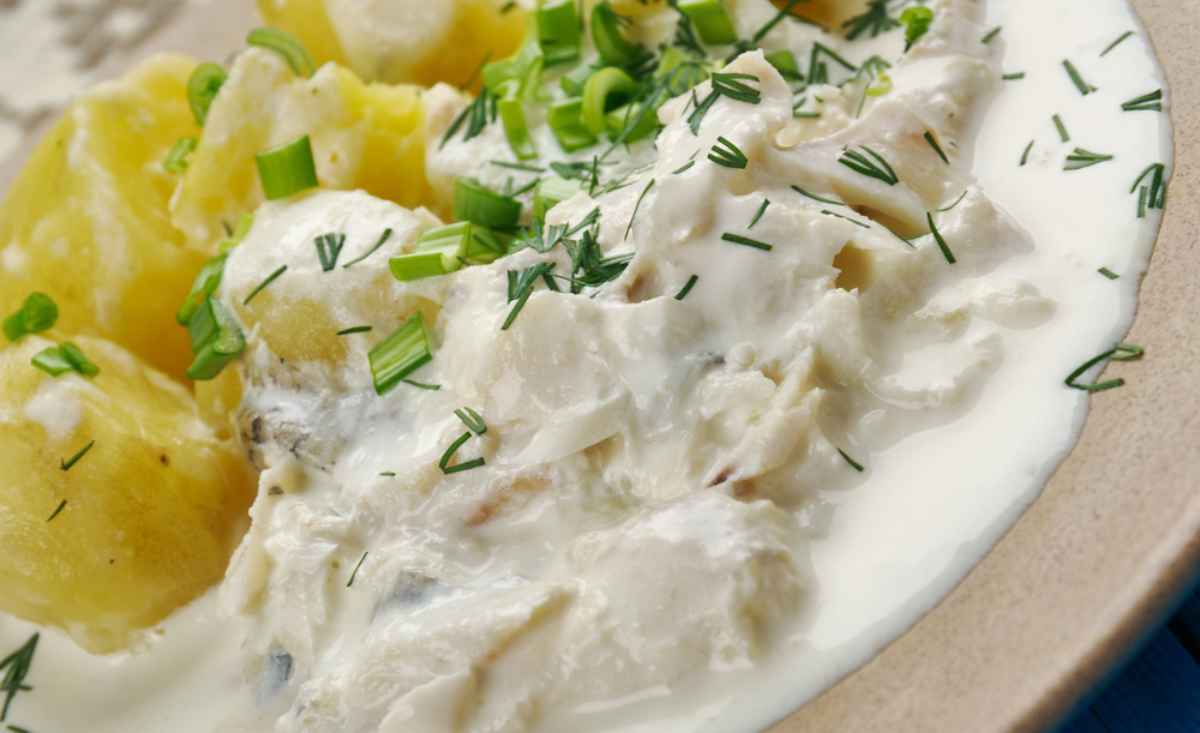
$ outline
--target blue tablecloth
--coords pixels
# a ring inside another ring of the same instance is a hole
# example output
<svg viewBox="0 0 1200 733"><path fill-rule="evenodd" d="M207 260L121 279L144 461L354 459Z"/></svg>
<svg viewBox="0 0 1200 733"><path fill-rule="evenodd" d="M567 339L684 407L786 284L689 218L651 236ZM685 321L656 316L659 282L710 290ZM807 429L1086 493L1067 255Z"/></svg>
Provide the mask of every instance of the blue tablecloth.
<svg viewBox="0 0 1200 733"><path fill-rule="evenodd" d="M1200 591L1196 591L1168 623L1152 635L1148 641L1102 690L1097 693L1058 733L1195 733L1200 731Z"/></svg>

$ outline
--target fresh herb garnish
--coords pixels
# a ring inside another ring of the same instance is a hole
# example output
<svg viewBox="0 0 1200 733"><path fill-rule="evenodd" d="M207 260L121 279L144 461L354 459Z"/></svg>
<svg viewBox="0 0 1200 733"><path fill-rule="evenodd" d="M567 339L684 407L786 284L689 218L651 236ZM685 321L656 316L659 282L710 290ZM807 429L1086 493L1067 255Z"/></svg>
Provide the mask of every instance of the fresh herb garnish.
<svg viewBox="0 0 1200 733"><path fill-rule="evenodd" d="M819 196L808 191L797 185L792 185L791 188L800 194L810 199L826 204L840 206L846 206L846 204L840 201Z"/></svg>
<svg viewBox="0 0 1200 733"><path fill-rule="evenodd" d="M934 19L934 14L931 9L921 6L912 6L904 10L900 17L900 22L905 25L905 52L909 51L915 43L923 37L929 30Z"/></svg>
<svg viewBox="0 0 1200 733"><path fill-rule="evenodd" d="M1071 373L1065 380L1066 386L1075 389L1092 393L1106 391L1124 386L1126 382L1123 378L1116 378L1102 382L1082 383L1077 380L1094 367L1106 361L1129 361L1140 359L1144 354L1144 348L1136 345L1122 343L1107 351L1087 361Z"/></svg>
<svg viewBox="0 0 1200 733"><path fill-rule="evenodd" d="M450 463L458 449L462 447L472 436L472 432L468 431L463 433L448 447L439 460L439 467L445 475L449 475L474 469L486 465L485 459L481 457L451 466Z"/></svg>
<svg viewBox="0 0 1200 733"><path fill-rule="evenodd" d="M1026 147L1023 152L1019 162L1020 167L1024 167L1027 163L1031 152L1032 152L1035 142L1036 141L1031 140Z"/></svg>
<svg viewBox="0 0 1200 733"><path fill-rule="evenodd" d="M365 333L372 331L373 327L369 325L362 325L344 329L336 333L337 336L345 336L354 334Z"/></svg>
<svg viewBox="0 0 1200 733"><path fill-rule="evenodd" d="M336 268L338 259L346 241L346 235L342 233L327 233L317 237L314 241L322 271L329 272Z"/></svg>
<svg viewBox="0 0 1200 733"><path fill-rule="evenodd" d="M771 203L769 199L764 199L750 223L747 230L752 229L761 220Z"/></svg>
<svg viewBox="0 0 1200 733"><path fill-rule="evenodd" d="M60 459L60 469L64 472L68 471L86 455L94 446L96 441L92 440L68 459Z"/></svg>
<svg viewBox="0 0 1200 733"><path fill-rule="evenodd" d="M1023 80L1026 76L1026 72L1013 72L1009 73L1002 74L1002 80L1007 81Z"/></svg>
<svg viewBox="0 0 1200 733"><path fill-rule="evenodd" d="M49 517L46 521L48 523L54 521L65 508L68 503L66 499L63 499Z"/></svg>
<svg viewBox="0 0 1200 733"><path fill-rule="evenodd" d="M1165 208L1167 193L1167 187L1165 183L1165 164L1157 163L1149 166L1138 176L1130 190L1130 194L1136 191L1141 187L1139 202L1138 218L1144 218L1147 209L1160 210ZM1149 177L1149 183L1143 186L1143 182Z"/></svg>
<svg viewBox="0 0 1200 733"><path fill-rule="evenodd" d="M966 197L969 189L965 189L962 193L953 203L946 207L937 209L938 213L944 213L952 210L958 206Z"/></svg>
<svg viewBox="0 0 1200 733"><path fill-rule="evenodd" d="M946 165L950 165L950 161L931 131L926 131L924 134L924 138Z"/></svg>
<svg viewBox="0 0 1200 733"><path fill-rule="evenodd" d="M837 218L848 222L864 229L869 229L870 225L867 224L847 216L831 211L824 209L820 211L821 214Z"/></svg>
<svg viewBox="0 0 1200 733"><path fill-rule="evenodd" d="M480 414L469 406L454 410L454 413L459 419L470 431L476 435L484 435L487 431L487 427L486 423Z"/></svg>
<svg viewBox="0 0 1200 733"><path fill-rule="evenodd" d="M764 251L771 251L774 245L757 240L739 235L730 233L723 233L721 239L724 241L750 247Z"/></svg>
<svg viewBox="0 0 1200 733"><path fill-rule="evenodd" d="M384 245L389 240L393 233L392 228L386 228L379 239L368 251L356 258L344 264L343 263L343 270L368 258Z"/></svg>
<svg viewBox="0 0 1200 733"><path fill-rule="evenodd" d="M888 9L888 0L868 0L867 9L859 15L850 18L844 22L842 27L846 32L846 39L852 41L867 33L873 38L892 29L900 26L900 22L891 16Z"/></svg>
<svg viewBox="0 0 1200 733"><path fill-rule="evenodd" d="M879 180L890 186L895 186L899 181L898 177L895 172L885 159L870 148L865 145L859 147L868 154L869 158L856 150L846 149L837 162L865 176Z"/></svg>
<svg viewBox="0 0 1200 733"><path fill-rule="evenodd" d="M1115 280L1120 278L1120 275L1114 272L1106 267L1101 267L1098 271L1101 275L1110 280Z"/></svg>
<svg viewBox="0 0 1200 733"><path fill-rule="evenodd" d="M3 706L0 710L0 721L6 720L12 702L18 693L33 689L25 684L40 637L40 633L34 633L26 643L0 661L0 669L5 673L0 688L5 694L5 700Z"/></svg>
<svg viewBox="0 0 1200 733"><path fill-rule="evenodd" d="M364 552L355 566L346 585L347 588L352 587L359 571L368 556L369 552Z"/></svg>
<svg viewBox="0 0 1200 733"><path fill-rule="evenodd" d="M644 199L655 185L656 180L652 178L647 184L639 196L637 200L624 234L623 240L627 240L632 229L635 220L641 205Z"/></svg>
<svg viewBox="0 0 1200 733"><path fill-rule="evenodd" d="M865 470L864 466L849 456L845 451L838 447L838 452L843 459L856 471L861 473Z"/></svg>
<svg viewBox="0 0 1200 733"><path fill-rule="evenodd" d="M683 301L688 295L699 281L699 276L694 274L688 279L688 280L681 290L674 296L676 301Z"/></svg>
<svg viewBox="0 0 1200 733"><path fill-rule="evenodd" d="M1115 156L1093 152L1082 148L1077 147L1067 158L1064 167L1064 171L1075 171L1090 167L1097 164L1113 160Z"/></svg>
<svg viewBox="0 0 1200 733"><path fill-rule="evenodd" d="M163 167L167 172L179 174L184 173L188 167L188 158L198 145L198 139L194 137L184 137L177 141L168 152L163 161Z"/></svg>
<svg viewBox="0 0 1200 733"><path fill-rule="evenodd" d="M1070 141L1070 135L1064 123L1059 114L1055 114L1051 117L1053 122L1059 135L1060 139L1064 144Z"/></svg>
<svg viewBox="0 0 1200 733"><path fill-rule="evenodd" d="M957 263L955 256L947 244L944 238L936 226L931 213L927 211L927 221L934 239L947 262L952 265Z"/></svg>
<svg viewBox="0 0 1200 733"><path fill-rule="evenodd" d="M244 306L249 305L252 300L267 287L278 278L285 273L288 268L288 265L282 265L272 273L249 293L243 301Z"/></svg>
<svg viewBox="0 0 1200 733"><path fill-rule="evenodd" d="M712 162L718 165L734 169L745 169L748 164L748 159L740 148L723 136L719 136L716 143L707 157Z"/></svg>
<svg viewBox="0 0 1200 733"><path fill-rule="evenodd" d="M51 297L42 292L32 292L25 300L20 309L6 318L3 323L3 330L8 340L14 342L26 335L45 331L53 327L57 321L59 314L58 306Z"/></svg>
<svg viewBox="0 0 1200 733"><path fill-rule="evenodd" d="M981 37L981 43L985 44L989 44L1001 33L1003 26L997 26Z"/></svg>
<svg viewBox="0 0 1200 733"><path fill-rule="evenodd" d="M472 139L482 133L488 124L495 121L497 116L498 100L485 86L480 92L479 96L459 113L453 121L439 144L439 149L445 146L465 124L466 129L463 136L464 142Z"/></svg>
<svg viewBox="0 0 1200 733"><path fill-rule="evenodd" d="M1110 44L1100 53L1100 57L1104 57L1126 40L1136 34L1132 31L1126 31Z"/></svg>
<svg viewBox="0 0 1200 733"><path fill-rule="evenodd" d="M1123 111L1162 111L1163 90L1159 89L1155 91L1130 100L1121 105Z"/></svg>
<svg viewBox="0 0 1200 733"><path fill-rule="evenodd" d="M1093 86L1085 81L1078 70L1070 60L1064 59L1062 64L1071 81L1080 93L1081 95L1086 96L1098 90L1097 87Z"/></svg>
<svg viewBox="0 0 1200 733"><path fill-rule="evenodd" d="M508 300L514 304L501 327L501 331L507 331L511 327L531 296L536 282L544 276L551 274L555 268L555 263L549 262L541 262L514 274L514 271L509 271L509 287Z"/></svg>

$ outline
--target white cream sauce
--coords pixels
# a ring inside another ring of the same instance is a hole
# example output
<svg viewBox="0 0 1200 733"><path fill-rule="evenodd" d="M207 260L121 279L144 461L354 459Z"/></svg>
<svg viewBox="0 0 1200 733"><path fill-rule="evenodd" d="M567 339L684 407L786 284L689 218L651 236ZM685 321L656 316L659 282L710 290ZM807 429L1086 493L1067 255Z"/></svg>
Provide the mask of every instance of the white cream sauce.
<svg viewBox="0 0 1200 733"><path fill-rule="evenodd" d="M251 408L286 431L290 421L317 421L326 436L291 457L270 443L250 537L222 587L176 614L135 650L94 658L46 629L28 683L36 688L14 702L9 721L37 731L475 730L754 731L770 724L871 656L943 596L1029 504L1075 440L1087 410L1084 394L1064 388L1063 377L1086 359L1114 345L1131 323L1140 273L1145 269L1159 212L1136 220L1135 177L1150 163L1171 162L1167 116L1121 111L1119 104L1164 85L1142 30L1123 0L1062 4L1052 14L1037 0L989 0L986 19L964 23L947 45L894 72L896 98L922 102L923 120L884 97L835 142L767 153L770 143L804 137L786 125L788 100L772 96L778 79L760 60L740 58L737 68L760 76L764 103L714 108L698 143L680 124L670 125L658 142L662 156L640 181L602 200L601 242L641 254L613 291L567 307L539 289L505 343L503 271L514 263L467 269L453 285L427 283L397 291L443 303L438 359L414 378L454 385L451 393L404 392L401 399L366 398L361 367L369 340L354 341L355 370L330 379L329 395L300 400L251 333ZM827 196L832 190L904 221L949 204L970 180L963 172L912 174L914 191L884 191L844 177L836 162L841 143L863 140L900 160L928 152L887 133L919 123L959 142L975 184L938 225L960 261L951 269L929 237L914 240L917 254L877 225L868 230L818 213L819 206L788 191L801 180ZM249 264L264 253L311 258L311 241L334 210L358 241L385 223L413 227L420 217L379 202L322 192L296 204L266 206L242 249L233 255L226 287L236 287L268 264ZM483 452L489 467L441 481L432 463L461 427L450 414L470 403L488 419L490 435L469 443L464 456ZM756 162L745 175L704 169L673 183L669 174L719 133L734 139ZM876 262L877 282L858 300L830 289L830 260L851 237ZM1004 72L1025 71L1026 79L988 86L986 64L943 55L997 24L1005 30L989 47ZM461 519L492 486L528 482L510 513L465 531ZM703 343L726 362L698 386L678 344ZM595 362L555 383L554 355L606 340ZM1076 145L1115 156L1113 161L1067 174L1063 159ZM676 292L692 272L702 277L682 305L667 297L622 304L628 291ZM777 244L769 255L719 242L719 232L738 231ZM0 619L0 649L20 644L32 630L26 623ZM644 202L628 246L621 235L649 175L660 183ZM1100 90L1079 96L1060 65L1065 56ZM556 208L551 220L576 220L593 206L584 196ZM381 330L387 319L368 304L340 303ZM973 129L957 135L958 117L983 92ZM582 455L578 450L622 431L635 439ZM774 203L753 231L744 230L764 194ZM860 477L835 452L840 445L868 466ZM586 483L589 461L605 463L606 481ZM1100 59L1100 50L1127 29L1139 33ZM1073 137L1062 144L1050 116L1059 112ZM343 585L362 552L370 551L351 589ZM690 419L706 426L703 436L679 427ZM685 393L695 402L675 405L661 396ZM391 485L381 471L411 469ZM872 359L862 359L857 338L870 342ZM1028 165L1018 167L1022 151L1035 139ZM562 483L551 498L536 483ZM1105 266L1122 276L1110 281L1096 272Z"/></svg>

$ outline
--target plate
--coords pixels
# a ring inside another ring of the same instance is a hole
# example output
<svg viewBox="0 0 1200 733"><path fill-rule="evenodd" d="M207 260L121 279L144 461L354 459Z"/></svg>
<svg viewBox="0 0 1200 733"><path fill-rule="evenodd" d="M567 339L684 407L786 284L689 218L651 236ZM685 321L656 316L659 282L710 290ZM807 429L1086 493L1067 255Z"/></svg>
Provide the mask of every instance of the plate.
<svg viewBox="0 0 1200 733"><path fill-rule="evenodd" d="M1133 0L1166 69L1172 93L1176 159L1163 228L1143 289L1131 340L1147 347L1148 359L1135 365L1113 364L1109 373L1128 377L1127 387L1094 396L1083 437L1040 497L979 565L932 611L874 659L772 729L772 733L856 731L971 731L977 733L1044 730L1062 718L1168 611L1200 566L1200 291L1200 248L1194 235L1200 226L1200 77L1194 71L1200 67L1200 5L1169 0ZM117 74L137 59L161 49L219 58L241 46L245 30L255 23L250 0L116 0L85 3L78 0L0 0L0 38L11 51L0 78L37 73L59 85L32 91L12 78L0 97L0 186L5 186L72 90Z"/></svg>

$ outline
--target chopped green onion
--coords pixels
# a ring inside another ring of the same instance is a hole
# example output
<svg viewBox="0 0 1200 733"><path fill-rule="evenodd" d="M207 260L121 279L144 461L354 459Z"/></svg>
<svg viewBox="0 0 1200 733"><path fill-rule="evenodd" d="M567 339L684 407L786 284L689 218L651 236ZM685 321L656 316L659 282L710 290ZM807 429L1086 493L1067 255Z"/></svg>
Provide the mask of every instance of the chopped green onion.
<svg viewBox="0 0 1200 733"><path fill-rule="evenodd" d="M314 243L317 250L318 258L323 272L330 272L336 268L338 259L345 244L346 237L345 233L328 233L315 238Z"/></svg>
<svg viewBox="0 0 1200 733"><path fill-rule="evenodd" d="M605 1L594 6L591 17L591 29L594 46L602 59L609 64L624 67L632 67L646 57L647 53L644 48L626 39L621 30L621 18Z"/></svg>
<svg viewBox="0 0 1200 733"><path fill-rule="evenodd" d="M584 124L593 135L598 135L606 131L606 113L620 105L636 92L638 84L627 74L617 67L607 67L592 74L585 84L581 110Z"/></svg>
<svg viewBox="0 0 1200 733"><path fill-rule="evenodd" d="M400 255L389 259L389 266L392 274L397 281L405 282L448 274L461 268L462 264L457 255L458 247L439 250L432 250Z"/></svg>
<svg viewBox="0 0 1200 733"><path fill-rule="evenodd" d="M79 347L69 341L62 344L44 349L34 356L31 361L32 365L53 377L57 377L68 372L75 372L86 377L93 377L100 373L99 367L89 360Z"/></svg>
<svg viewBox="0 0 1200 733"><path fill-rule="evenodd" d="M747 157L740 148L723 136L718 136L716 143L707 157L712 162L718 165L734 169L745 169L749 162Z"/></svg>
<svg viewBox="0 0 1200 733"><path fill-rule="evenodd" d="M205 381L213 379L231 362L241 354L245 347L245 341L240 328L229 312L216 299L208 298L195 312L187 325L195 357L187 372L187 377L195 381Z"/></svg>
<svg viewBox="0 0 1200 733"><path fill-rule="evenodd" d="M838 452L843 459L856 471L861 473L865 470L864 466L848 455L845 451L838 447Z"/></svg>
<svg viewBox="0 0 1200 733"><path fill-rule="evenodd" d="M803 79L796 57L791 51L785 49L766 53L765 58L785 79L792 80L799 80Z"/></svg>
<svg viewBox="0 0 1200 733"><path fill-rule="evenodd" d="M678 0L677 9L688 17L704 42L713 45L726 45L735 43L738 39L736 29L732 19L721 0Z"/></svg>
<svg viewBox="0 0 1200 733"><path fill-rule="evenodd" d="M1156 111L1161 112L1163 109L1163 90L1159 89L1155 91L1130 100L1121 105L1123 111Z"/></svg>
<svg viewBox="0 0 1200 733"><path fill-rule="evenodd" d="M79 347L70 341L61 343L60 348L61 352L74 371L84 376L93 377L99 374L100 370L98 366L88 359Z"/></svg>
<svg viewBox="0 0 1200 733"><path fill-rule="evenodd" d="M869 32L872 38L899 26L900 22L891 17L888 8L888 0L868 0L867 9L859 15L850 18L843 24L843 28L847 31L846 36L847 40L855 40L864 33ZM920 8L924 10L932 14L927 8Z"/></svg>
<svg viewBox="0 0 1200 733"><path fill-rule="evenodd" d="M576 181L566 180L553 175L540 181L535 191L533 202L533 215L535 219L544 221L546 215L554 206L574 196L582 190L582 186Z"/></svg>
<svg viewBox="0 0 1200 733"><path fill-rule="evenodd" d="M1086 96L1091 93L1097 91L1097 87L1093 86L1085 81L1079 72L1070 60L1064 59L1062 64L1070 79L1081 95Z"/></svg>
<svg viewBox="0 0 1200 733"><path fill-rule="evenodd" d="M924 133L924 139L937 154L945 164L949 165L950 161L930 130Z"/></svg>
<svg viewBox="0 0 1200 733"><path fill-rule="evenodd" d="M68 459L60 459L60 469L64 472L68 471L82 459L94 446L96 441L92 440Z"/></svg>
<svg viewBox="0 0 1200 733"><path fill-rule="evenodd" d="M592 146L596 143L597 138L583 122L581 99L571 99L553 104L548 111L547 121L559 144L565 152L572 152Z"/></svg>
<svg viewBox="0 0 1200 733"><path fill-rule="evenodd" d="M1097 164L1113 160L1115 156L1093 152L1082 148L1077 147L1067 158L1064 165L1064 171L1075 171L1090 167Z"/></svg>
<svg viewBox="0 0 1200 733"><path fill-rule="evenodd" d="M911 6L902 12L899 19L901 24L905 25L905 51L907 51L928 32L934 19L934 14L931 9L921 6Z"/></svg>
<svg viewBox="0 0 1200 733"><path fill-rule="evenodd" d="M1120 279L1120 275L1114 272L1110 269L1106 267L1102 267L1097 271L1107 279L1112 280Z"/></svg>
<svg viewBox="0 0 1200 733"><path fill-rule="evenodd" d="M579 60L582 31L582 26L576 8L575 0L542 0L539 5L536 18L539 42L545 57L545 64L549 66Z"/></svg>
<svg viewBox="0 0 1200 733"><path fill-rule="evenodd" d="M469 440L471 436L471 432L465 432L456 439L447 449L443 454L439 461L439 466L445 475L450 475L480 467L486 465L484 458L479 458L452 466L451 467L450 463L458 449Z"/></svg>
<svg viewBox="0 0 1200 733"><path fill-rule="evenodd" d="M1005 81L1011 81L1022 80L1026 78L1026 72L1013 72L1011 73L1006 73L1001 76L1001 79Z"/></svg>
<svg viewBox="0 0 1200 733"><path fill-rule="evenodd" d="M927 212L927 221L933 236L946 261L950 264L956 264L957 261L955 256L949 247L933 220L931 212Z"/></svg>
<svg viewBox="0 0 1200 733"><path fill-rule="evenodd" d="M484 435L487 431L487 427L486 423L480 414L469 406L454 410L454 414L459 418L470 431L476 435Z"/></svg>
<svg viewBox="0 0 1200 733"><path fill-rule="evenodd" d="M1071 141L1070 135L1060 115L1056 114L1052 116L1052 120L1060 137L1060 140L1064 143Z"/></svg>
<svg viewBox="0 0 1200 733"><path fill-rule="evenodd" d="M369 553L365 551L353 569L346 585L347 588L352 587L354 583L358 573L366 559Z"/></svg>
<svg viewBox="0 0 1200 733"><path fill-rule="evenodd" d="M391 391L406 377L432 360L429 340L421 314L419 312L410 318L389 337L370 350L369 362L376 394L383 395Z"/></svg>
<svg viewBox="0 0 1200 733"><path fill-rule="evenodd" d="M51 297L41 292L32 292L25 300L20 309L6 318L3 324L4 333L9 341L16 341L26 335L45 331L53 327L57 321L59 313L57 305Z"/></svg>
<svg viewBox="0 0 1200 733"><path fill-rule="evenodd" d="M1110 44L1100 53L1100 57L1104 57L1126 40L1136 34L1132 31L1126 31Z"/></svg>
<svg viewBox="0 0 1200 733"><path fill-rule="evenodd" d="M895 186L899 181L897 174L884 158L870 148L864 145L859 145L870 157L854 150L846 149L838 162L856 172L868 177L877 179L890 186Z"/></svg>
<svg viewBox="0 0 1200 733"><path fill-rule="evenodd" d="M746 237L730 233L724 233L721 238L724 241L750 247L764 251L772 251L773 245Z"/></svg>
<svg viewBox="0 0 1200 733"><path fill-rule="evenodd" d="M524 102L518 96L501 98L497 103L497 111L503 126L506 138L513 153L518 159L525 160L536 158L538 154L526 120Z"/></svg>
<svg viewBox="0 0 1200 733"><path fill-rule="evenodd" d="M526 42L510 57L486 64L481 71L484 87L498 98L526 98L536 91L545 62L545 56L537 40L536 19L530 19L533 26L526 36Z"/></svg>
<svg viewBox="0 0 1200 733"><path fill-rule="evenodd" d="M260 153L255 157L263 189L267 199L274 200L285 198L318 185L317 176L310 139L307 134L292 142Z"/></svg>
<svg viewBox="0 0 1200 733"><path fill-rule="evenodd" d="M163 162L163 167L167 172L179 174L185 172L188 166L188 157L194 151L198 144L197 138L193 137L185 137L177 141L168 152Z"/></svg>
<svg viewBox="0 0 1200 733"><path fill-rule="evenodd" d="M294 36L282 30L268 27L262 27L251 30L246 39L247 44L265 49L280 54L296 75L307 78L311 77L315 69L315 65L310 55L301 42Z"/></svg>
<svg viewBox="0 0 1200 733"><path fill-rule="evenodd" d="M198 65L193 71L187 84L187 94L189 105L196 123L201 126L205 123L208 112L220 89L227 78L227 74L223 68L215 63L207 62Z"/></svg>
<svg viewBox="0 0 1200 733"><path fill-rule="evenodd" d="M455 219L468 221L495 229L511 229L516 227L519 221L521 210L521 203L515 199L495 192L485 187L477 181L458 177L455 181L453 210Z"/></svg>
<svg viewBox="0 0 1200 733"><path fill-rule="evenodd" d="M694 274L688 279L688 280L682 289L675 295L675 300L679 301L683 301L688 295L699 281L699 276Z"/></svg>
<svg viewBox="0 0 1200 733"><path fill-rule="evenodd" d="M655 106L645 103L630 103L608 112L605 118L608 135L616 144L631 143L643 138L657 130L659 125Z"/></svg>
<svg viewBox="0 0 1200 733"><path fill-rule="evenodd" d="M192 282L192 288L184 300L184 305L179 306L179 311L175 311L175 322L182 326L186 326L199 306L221 286L221 278L224 274L224 267L228 254L219 254L204 264Z"/></svg>
<svg viewBox="0 0 1200 733"><path fill-rule="evenodd" d="M58 517L61 512L67 507L67 500L63 499L46 521L48 524ZM13 726L9 726L10 731L14 730Z"/></svg>

